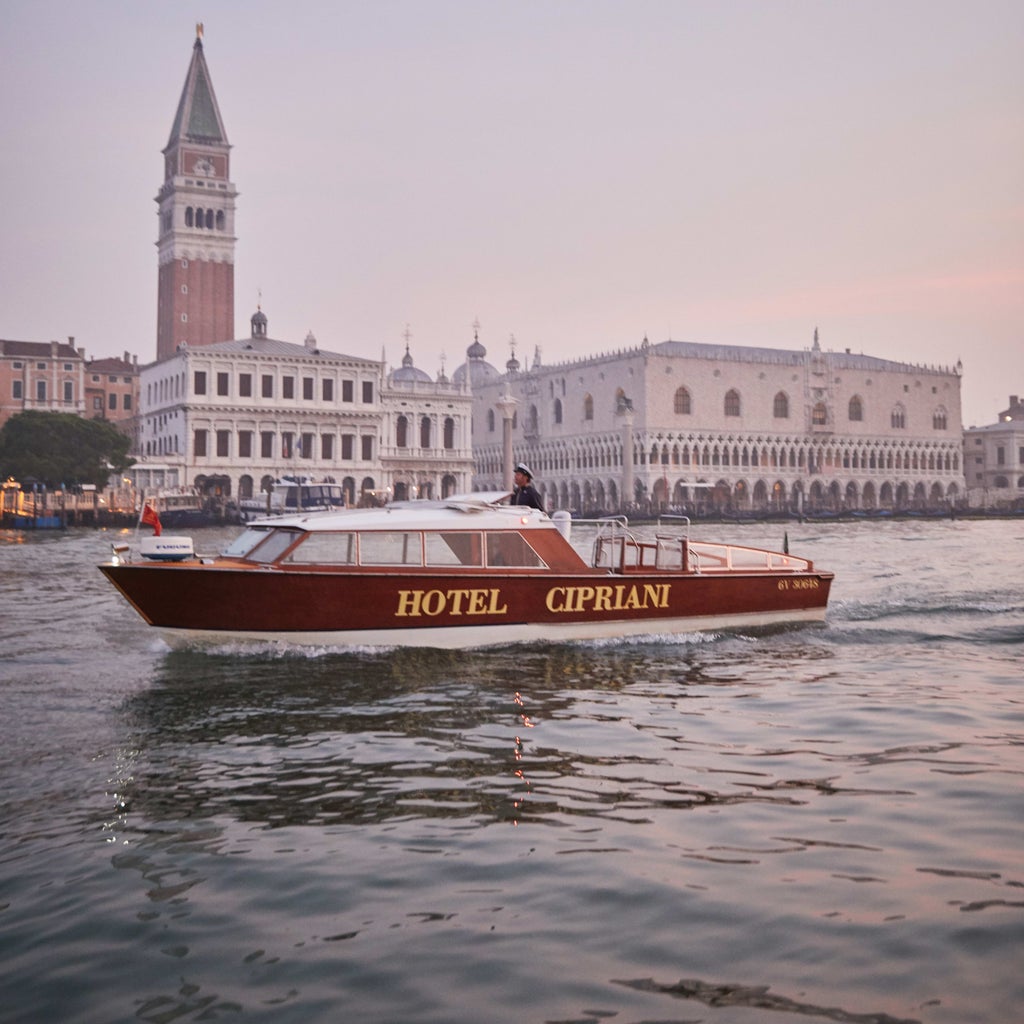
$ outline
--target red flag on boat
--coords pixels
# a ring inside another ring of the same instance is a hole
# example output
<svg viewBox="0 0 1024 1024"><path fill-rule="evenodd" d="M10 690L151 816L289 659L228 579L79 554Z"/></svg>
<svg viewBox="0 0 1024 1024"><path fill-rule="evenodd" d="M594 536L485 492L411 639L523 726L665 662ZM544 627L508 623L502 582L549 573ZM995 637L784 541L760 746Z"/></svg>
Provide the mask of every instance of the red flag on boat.
<svg viewBox="0 0 1024 1024"><path fill-rule="evenodd" d="M144 524L151 525L154 530L154 536L160 536L162 529L158 513L153 506L146 504L143 508L140 521Z"/></svg>

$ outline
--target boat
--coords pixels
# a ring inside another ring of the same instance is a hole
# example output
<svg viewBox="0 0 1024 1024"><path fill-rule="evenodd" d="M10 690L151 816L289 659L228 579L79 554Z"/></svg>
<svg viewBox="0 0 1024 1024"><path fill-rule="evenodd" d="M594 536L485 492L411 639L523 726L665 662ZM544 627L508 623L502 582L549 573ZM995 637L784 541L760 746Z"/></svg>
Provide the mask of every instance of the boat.
<svg viewBox="0 0 1024 1024"><path fill-rule="evenodd" d="M189 529L222 524L223 518L210 503L197 491L189 489L180 490L161 490L144 497L143 504L152 506L157 512L163 527L174 529Z"/></svg>
<svg viewBox="0 0 1024 1024"><path fill-rule="evenodd" d="M111 560L98 567L148 624L158 629L172 646L242 641L281 642L289 645L458 648L541 641L559 641L702 632L824 620L833 573L815 569L811 560L772 550L690 539L688 521L634 529L624 516L574 524L567 512L544 513L528 507L502 504L508 492L462 495L439 501L395 502L383 507L269 517L251 522L221 554L195 553L190 537L172 549L157 550L152 537L136 559L129 544L116 545ZM589 527L590 559L585 559L571 541L582 525Z"/></svg>
<svg viewBox="0 0 1024 1024"><path fill-rule="evenodd" d="M343 487L332 478L321 481L306 477L283 477L274 481L270 491L258 497L244 498L239 501L239 515L243 523L270 515L283 515L343 509L347 506Z"/></svg>

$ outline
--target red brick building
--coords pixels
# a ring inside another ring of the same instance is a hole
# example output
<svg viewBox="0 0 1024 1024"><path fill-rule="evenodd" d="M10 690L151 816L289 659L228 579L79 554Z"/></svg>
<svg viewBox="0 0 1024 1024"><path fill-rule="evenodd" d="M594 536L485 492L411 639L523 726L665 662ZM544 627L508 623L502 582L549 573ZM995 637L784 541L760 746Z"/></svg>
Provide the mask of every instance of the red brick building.
<svg viewBox="0 0 1024 1024"><path fill-rule="evenodd" d="M156 200L159 207L157 360L173 355L183 345L196 348L234 338L234 226L236 190L230 179L230 148L203 53L202 27L197 25L197 35L188 72L168 142L163 152L165 161L165 178Z"/></svg>

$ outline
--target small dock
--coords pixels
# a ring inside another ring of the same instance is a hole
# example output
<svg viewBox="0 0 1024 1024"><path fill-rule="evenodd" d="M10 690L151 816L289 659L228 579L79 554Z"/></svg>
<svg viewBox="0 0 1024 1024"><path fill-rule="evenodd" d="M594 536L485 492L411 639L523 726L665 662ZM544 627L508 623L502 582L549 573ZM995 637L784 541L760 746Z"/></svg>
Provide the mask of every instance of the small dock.
<svg viewBox="0 0 1024 1024"><path fill-rule="evenodd" d="M24 530L45 529L61 529L77 526L112 526L133 525L137 518L133 493L129 489L100 491L95 489L53 490L37 487L28 491L15 481L5 481L2 486L2 503L0 507L0 528Z"/></svg>

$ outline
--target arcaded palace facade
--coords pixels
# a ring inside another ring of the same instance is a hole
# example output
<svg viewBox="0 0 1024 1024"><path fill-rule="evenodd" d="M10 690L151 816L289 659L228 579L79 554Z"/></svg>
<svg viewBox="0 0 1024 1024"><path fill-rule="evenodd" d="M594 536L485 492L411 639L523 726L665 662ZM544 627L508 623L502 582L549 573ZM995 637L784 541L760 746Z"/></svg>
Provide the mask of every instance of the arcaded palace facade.
<svg viewBox="0 0 1024 1024"><path fill-rule="evenodd" d="M799 351L667 341L555 365L541 365L538 354L529 368L521 368L514 354L501 373L488 363L478 341L470 347L465 372L473 378L474 486L486 490L503 486L508 449L531 467L549 510L563 508L583 514L639 507L651 511L783 512L943 508L963 494L960 368L917 366L871 356L823 350L816 331L811 345Z"/></svg>

